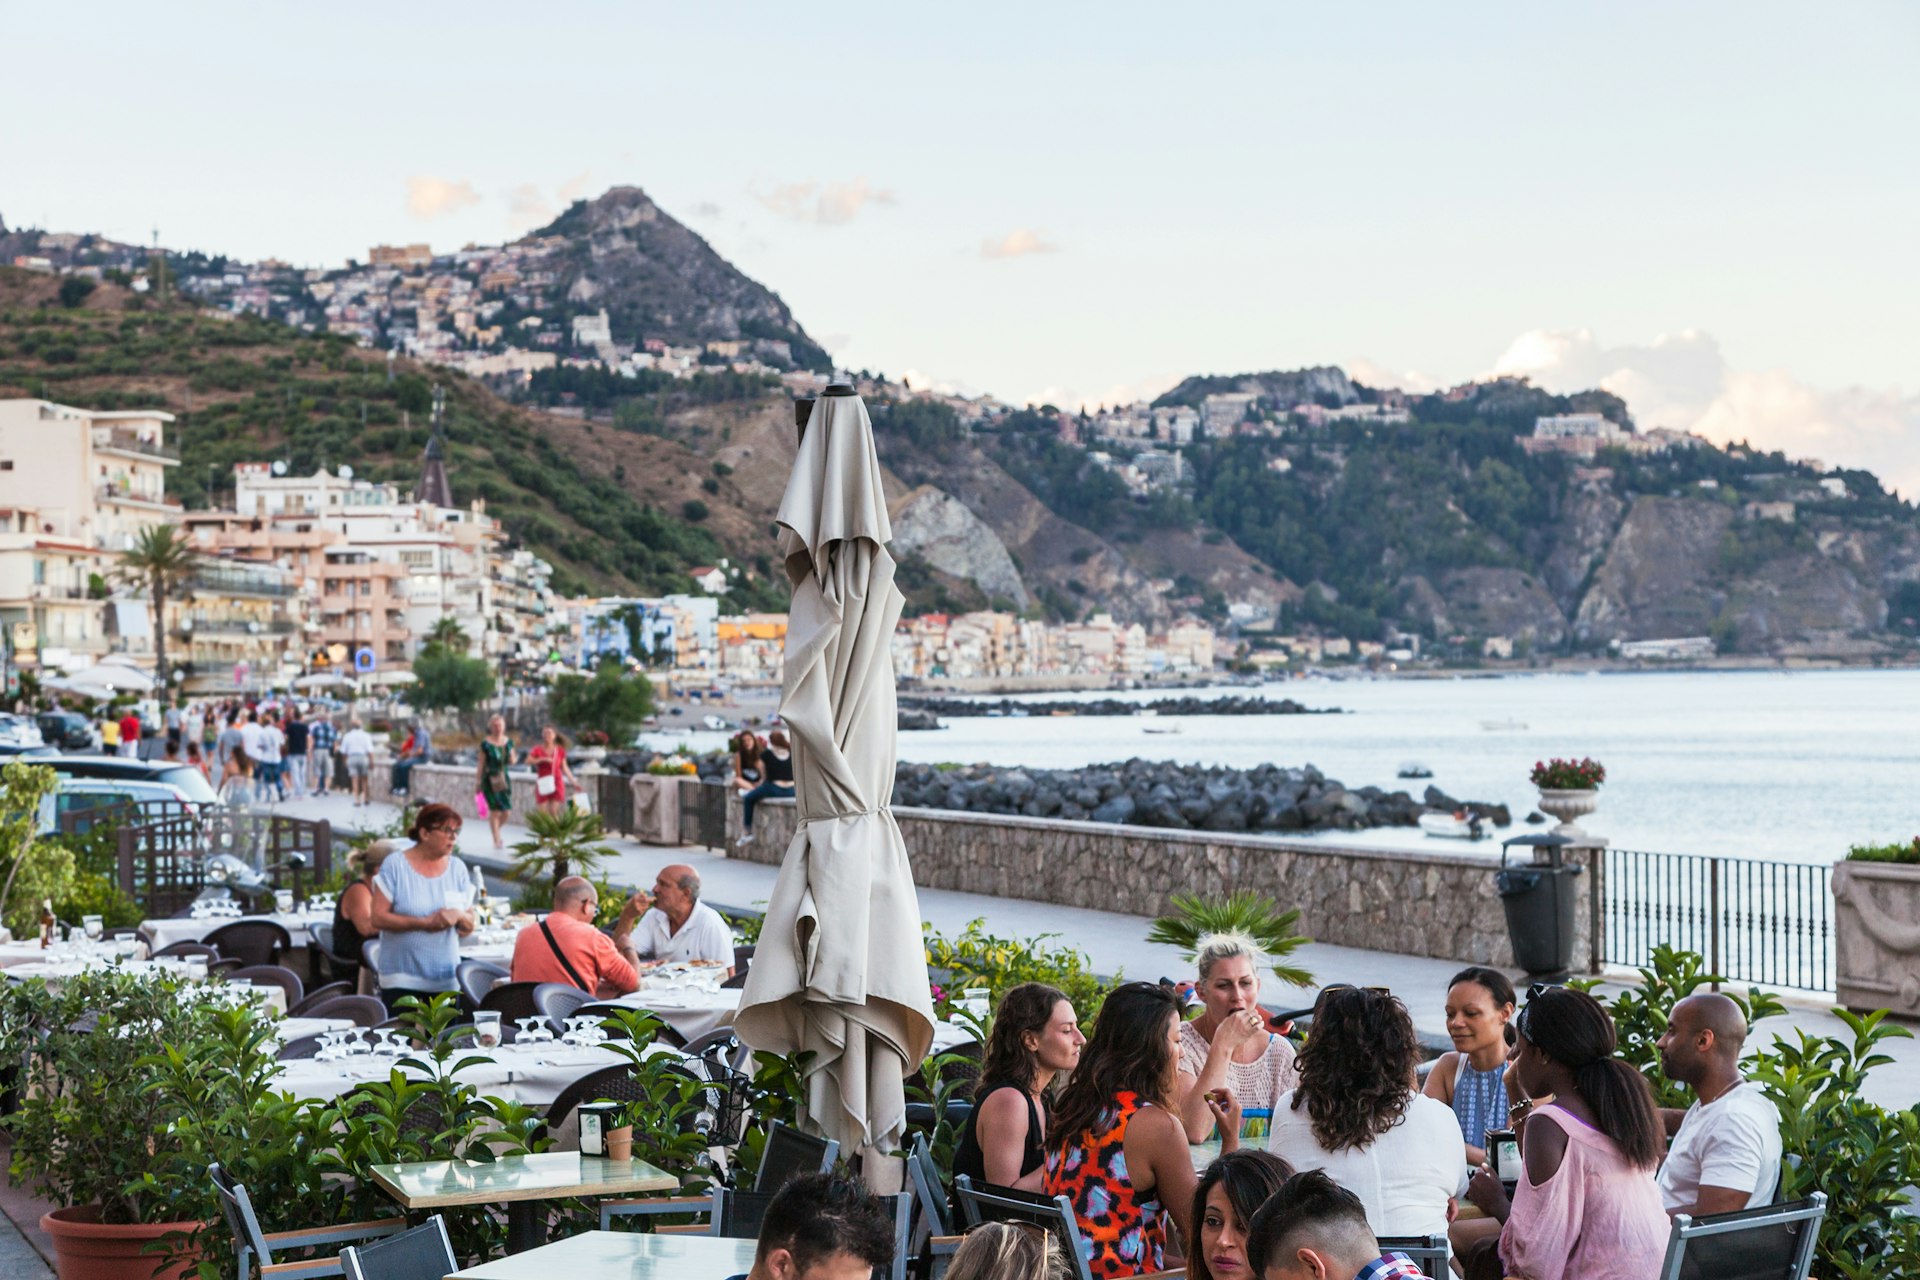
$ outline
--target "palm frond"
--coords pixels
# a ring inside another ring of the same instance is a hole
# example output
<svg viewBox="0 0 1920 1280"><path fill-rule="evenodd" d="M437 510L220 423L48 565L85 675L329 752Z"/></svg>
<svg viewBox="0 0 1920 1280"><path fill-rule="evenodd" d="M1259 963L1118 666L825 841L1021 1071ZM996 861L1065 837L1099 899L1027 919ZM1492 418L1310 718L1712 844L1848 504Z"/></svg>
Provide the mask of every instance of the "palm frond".
<svg viewBox="0 0 1920 1280"><path fill-rule="evenodd" d="M1179 948L1186 959L1194 959L1201 938L1211 933L1240 932L1250 936L1272 962L1272 972L1282 981L1297 986L1310 986L1315 979L1308 970L1278 963L1312 939L1296 932L1300 917L1299 909L1281 911L1270 897L1243 889L1217 899L1194 894L1169 895L1174 911L1153 921L1147 940Z"/></svg>

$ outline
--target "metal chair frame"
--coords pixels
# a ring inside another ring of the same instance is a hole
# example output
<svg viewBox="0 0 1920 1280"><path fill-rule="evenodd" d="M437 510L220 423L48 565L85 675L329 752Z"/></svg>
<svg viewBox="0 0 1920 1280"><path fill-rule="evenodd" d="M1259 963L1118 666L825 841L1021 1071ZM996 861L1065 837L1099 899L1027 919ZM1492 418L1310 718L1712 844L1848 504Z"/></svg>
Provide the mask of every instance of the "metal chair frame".
<svg viewBox="0 0 1920 1280"><path fill-rule="evenodd" d="M340 1256L343 1275L349 1280L439 1280L458 1269L442 1216L436 1213L420 1226L370 1245L344 1248ZM436 1256L411 1257L407 1255L437 1244ZM383 1256L395 1255L392 1269L382 1269Z"/></svg>
<svg viewBox="0 0 1920 1280"><path fill-rule="evenodd" d="M753 1190L757 1192L775 1192L797 1177L812 1173L830 1172L839 1154L838 1140L810 1136L776 1120L769 1123L767 1140Z"/></svg>
<svg viewBox="0 0 1920 1280"><path fill-rule="evenodd" d="M320 1258L282 1264L273 1263L273 1251L297 1249L386 1237L404 1231L406 1223L404 1216L318 1228L266 1233L262 1231L245 1186L231 1181L219 1164L209 1165L209 1173L235 1244L238 1280L251 1280L256 1262L263 1277L267 1275L330 1276L344 1274L338 1258Z"/></svg>
<svg viewBox="0 0 1920 1280"><path fill-rule="evenodd" d="M1827 1195L1816 1191L1805 1199L1698 1218L1684 1214L1674 1215L1668 1247L1657 1280L1687 1280L1710 1276L1715 1280L1806 1280L1814 1259L1821 1221L1827 1209ZM1696 1260L1689 1266L1689 1244L1694 1241L1722 1240L1729 1236L1783 1227L1798 1233L1790 1257L1764 1263L1766 1270L1751 1268L1734 1272L1723 1269L1715 1263ZM1710 1272L1702 1267L1716 1267Z"/></svg>
<svg viewBox="0 0 1920 1280"><path fill-rule="evenodd" d="M975 1187L967 1174L954 1178L954 1196L969 1229L986 1221L1020 1221L1041 1226L1053 1232L1077 1280L1092 1280L1081 1236L1070 1200L1064 1195L1046 1197L1000 1188L989 1191Z"/></svg>
<svg viewBox="0 0 1920 1280"><path fill-rule="evenodd" d="M963 1237L955 1233L948 1212L948 1203L940 1173L924 1134L915 1132L906 1160L909 1185L921 1210L908 1247L909 1253L927 1260L927 1275L931 1276L937 1268L939 1259L951 1256L957 1249Z"/></svg>
<svg viewBox="0 0 1920 1280"><path fill-rule="evenodd" d="M283 991L289 1015L291 1011L305 1001L305 986L298 974L282 965L244 965L227 972L224 976L229 982L246 982L256 986L268 985L277 986Z"/></svg>
<svg viewBox="0 0 1920 1280"><path fill-rule="evenodd" d="M494 986L497 981L510 979L510 971L492 962L480 960L462 960L456 968L456 983L461 993L474 1007L478 1007Z"/></svg>

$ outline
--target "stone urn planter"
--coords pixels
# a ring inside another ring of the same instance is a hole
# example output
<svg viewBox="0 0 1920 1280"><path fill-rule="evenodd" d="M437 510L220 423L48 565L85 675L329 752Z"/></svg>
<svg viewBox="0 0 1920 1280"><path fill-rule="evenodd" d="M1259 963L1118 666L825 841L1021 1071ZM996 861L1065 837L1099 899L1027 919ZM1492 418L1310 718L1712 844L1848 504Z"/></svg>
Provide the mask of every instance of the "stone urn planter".
<svg viewBox="0 0 1920 1280"><path fill-rule="evenodd" d="M598 766L606 759L609 748L602 746L574 747L570 752L570 757L580 760L584 765Z"/></svg>
<svg viewBox="0 0 1920 1280"><path fill-rule="evenodd" d="M1538 809L1558 820L1558 825L1552 830L1554 834L1576 838L1586 836L1585 832L1574 820L1596 811L1598 789L1563 789L1539 788Z"/></svg>
<svg viewBox="0 0 1920 1280"><path fill-rule="evenodd" d="M1920 1019L1920 865L1852 860L1836 862L1831 875L1835 904L1836 991L1840 1004L1859 1013L1884 1008L1905 1019Z"/></svg>
<svg viewBox="0 0 1920 1280"><path fill-rule="evenodd" d="M54 1242L58 1280L179 1280L193 1273L196 1259L189 1257L157 1269L158 1257L147 1248L171 1233L193 1231L203 1224L191 1221L144 1224L106 1224L99 1221L100 1205L90 1204L52 1210L41 1218L41 1225Z"/></svg>

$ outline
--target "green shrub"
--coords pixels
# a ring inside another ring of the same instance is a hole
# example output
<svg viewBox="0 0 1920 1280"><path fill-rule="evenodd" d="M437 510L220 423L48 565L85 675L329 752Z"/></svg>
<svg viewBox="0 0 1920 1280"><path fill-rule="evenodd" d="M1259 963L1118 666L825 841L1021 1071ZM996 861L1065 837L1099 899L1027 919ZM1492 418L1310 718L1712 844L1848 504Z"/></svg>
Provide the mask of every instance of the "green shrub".
<svg viewBox="0 0 1920 1280"><path fill-rule="evenodd" d="M1037 982L1055 986L1068 997L1084 1027L1090 1028L1105 995L1122 981L1117 973L1109 982L1092 973L1086 955L1077 949L1052 942L1061 935L1049 933L1025 940L1000 937L986 933L984 916L970 921L958 937L948 939L923 922L927 964L937 972L936 981L941 989L935 1008L942 1017L950 1011L953 1001L967 987L986 987L993 1008L1007 989L1023 983Z"/></svg>
<svg viewBox="0 0 1920 1280"><path fill-rule="evenodd" d="M1920 836L1907 843L1892 842L1883 844L1856 845L1849 848L1847 856L1848 860L1909 864L1920 864Z"/></svg>
<svg viewBox="0 0 1920 1280"><path fill-rule="evenodd" d="M603 661L591 678L565 674L553 680L549 700L550 713L559 724L575 730L597 730L606 734L610 742L623 746L631 744L653 709L652 685L644 675L627 672L616 659Z"/></svg>

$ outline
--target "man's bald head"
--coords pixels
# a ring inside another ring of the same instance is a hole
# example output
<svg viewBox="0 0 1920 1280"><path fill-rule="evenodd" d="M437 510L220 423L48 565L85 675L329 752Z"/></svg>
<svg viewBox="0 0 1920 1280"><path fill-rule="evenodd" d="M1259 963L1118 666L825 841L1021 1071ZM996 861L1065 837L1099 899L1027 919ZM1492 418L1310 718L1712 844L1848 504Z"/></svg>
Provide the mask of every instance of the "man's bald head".
<svg viewBox="0 0 1920 1280"><path fill-rule="evenodd" d="M699 875L691 866L683 864L671 864L660 868L653 890L653 903L678 927L688 916L698 901L701 887Z"/></svg>
<svg viewBox="0 0 1920 1280"><path fill-rule="evenodd" d="M1689 1035L1697 1036L1701 1031L1712 1032L1716 1051L1730 1060L1737 1060L1744 1043L1748 1029L1745 1016L1736 1002L1724 994L1708 992L1688 996L1675 1005L1670 1021L1682 1023Z"/></svg>
<svg viewBox="0 0 1920 1280"><path fill-rule="evenodd" d="M1697 1088L1704 1082L1738 1072L1737 1064L1747 1033L1747 1021L1738 1004L1721 993L1699 993L1677 1002L1670 1015L1667 1031L1657 1041L1663 1072L1671 1079Z"/></svg>
<svg viewBox="0 0 1920 1280"><path fill-rule="evenodd" d="M562 879L554 888L552 903L554 911L576 911L580 904L587 901L597 901L597 892L588 880L579 876L569 876Z"/></svg>

